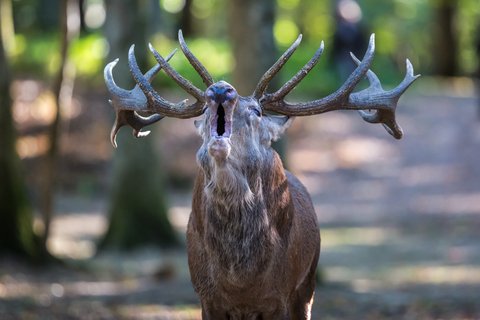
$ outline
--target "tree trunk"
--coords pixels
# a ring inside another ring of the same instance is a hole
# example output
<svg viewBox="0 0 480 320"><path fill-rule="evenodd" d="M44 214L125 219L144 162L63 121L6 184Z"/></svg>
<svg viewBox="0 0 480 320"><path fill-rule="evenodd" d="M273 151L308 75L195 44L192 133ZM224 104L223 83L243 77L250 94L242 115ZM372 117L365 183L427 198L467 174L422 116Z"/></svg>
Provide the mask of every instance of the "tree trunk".
<svg viewBox="0 0 480 320"><path fill-rule="evenodd" d="M37 260L37 243L36 238L33 232L31 210L22 174L20 160L16 151L16 131L13 122L11 108L12 103L10 93L10 80L8 68L8 62L3 45L2 36L2 32L0 32L0 201L1 205L0 216L0 254L11 253L32 260Z"/></svg>
<svg viewBox="0 0 480 320"><path fill-rule="evenodd" d="M230 8L229 30L233 41L233 50L236 63L233 78L233 84L237 91L242 96L248 96L252 94L257 84L265 72L275 63L278 58L273 35L273 27L275 19L275 7L276 1L272 0L233 0L229 2ZM285 167L287 166L286 157L287 136L285 136L277 142L272 142L272 146L280 156ZM278 75L269 84L269 92L273 92L279 88L279 79Z"/></svg>
<svg viewBox="0 0 480 320"><path fill-rule="evenodd" d="M435 57L435 73L442 76L453 76L457 75L457 63L458 45L456 39L453 22L456 8L457 6L457 0L441 0L437 9L437 26L438 24L436 35L436 54L432 55Z"/></svg>
<svg viewBox="0 0 480 320"><path fill-rule="evenodd" d="M115 153L110 205L110 225L101 247L112 247L120 249L127 249L146 244L171 245L177 242L176 234L167 217L167 209L163 187L164 185L161 174L161 164L153 146L154 140L153 134L145 138L135 139L131 136L132 128L123 128L117 136L118 146ZM148 14L146 4L142 1L129 0L117 1L107 1L107 13L109 17L106 28L111 50L110 61L120 56L120 62L115 69L115 78L118 85L128 89L134 87L133 79L129 71L126 57L131 44L136 44L135 52L138 63L143 72L148 71L147 60L147 18Z"/></svg>
<svg viewBox="0 0 480 320"><path fill-rule="evenodd" d="M43 217L43 221L45 228L40 247L43 260L50 258L50 255L47 250L47 242L50 231L50 225L53 211L54 191L56 184L56 173L59 139L61 135L61 112L64 106L70 105L75 75L75 68L73 62L68 59L68 49L72 40L78 36L80 25L80 13L78 0L65 0L60 2L60 18L61 50L60 54L61 58L61 65L54 82L53 89L56 99L56 115L54 121L49 128L49 136L50 146L45 157L41 195L41 209Z"/></svg>
<svg viewBox="0 0 480 320"><path fill-rule="evenodd" d="M229 28L233 44L233 49L236 66L234 72L234 86L241 96L248 96L252 94L258 82L262 76L275 62L277 57L273 34L273 28L275 13L275 0L263 0L259 1L251 0L232 0L230 3L230 11ZM270 85L270 89L277 89L274 81L279 79L274 79Z"/></svg>
<svg viewBox="0 0 480 320"><path fill-rule="evenodd" d="M195 30L193 28L193 18L191 13L191 9L193 1L194 0L185 0L185 4L183 9L182 10L179 25L181 30L182 30L184 37L191 37L193 34Z"/></svg>

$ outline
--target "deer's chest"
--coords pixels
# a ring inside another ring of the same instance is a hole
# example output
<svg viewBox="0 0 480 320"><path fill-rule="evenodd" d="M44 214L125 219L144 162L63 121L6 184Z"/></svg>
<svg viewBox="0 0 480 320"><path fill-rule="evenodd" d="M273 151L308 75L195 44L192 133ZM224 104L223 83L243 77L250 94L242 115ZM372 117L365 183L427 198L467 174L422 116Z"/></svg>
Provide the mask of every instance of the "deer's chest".
<svg viewBox="0 0 480 320"><path fill-rule="evenodd" d="M228 278L232 283L253 281L269 268L273 251L275 238L272 233L268 220L264 212L260 212L252 209L239 212L210 212L207 221L205 233L205 240L207 253L210 259L214 261L215 269L211 271L218 276L222 275Z"/></svg>

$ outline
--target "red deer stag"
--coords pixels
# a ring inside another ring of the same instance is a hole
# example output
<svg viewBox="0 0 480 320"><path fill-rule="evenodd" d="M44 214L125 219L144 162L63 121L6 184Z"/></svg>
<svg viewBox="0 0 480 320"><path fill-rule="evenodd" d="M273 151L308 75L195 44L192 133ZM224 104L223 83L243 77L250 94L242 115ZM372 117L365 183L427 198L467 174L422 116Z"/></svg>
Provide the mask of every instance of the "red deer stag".
<svg viewBox="0 0 480 320"><path fill-rule="evenodd" d="M358 110L365 121L372 123L382 123L390 134L399 140L402 136L402 130L395 121L395 111L398 99L418 76L414 76L412 66L407 59L407 75L398 87L390 91L384 91L376 75L369 69L374 53L374 35L371 36L366 54L362 62L352 55L358 66L338 91L320 100L295 104L286 102L284 98L307 74L316 64L323 50L323 42L314 56L297 74L275 93L265 92L270 80L277 74L299 45L301 36L262 77L251 97L239 97L234 87L223 81L216 82L187 47L180 31L179 38L181 49L208 87L204 93L176 72L167 62L171 55L165 59L150 45L150 49L158 64L144 75L139 70L134 54L134 45L129 49L128 62L137 86L129 91L117 87L113 81L112 70L118 59L105 67L105 81L113 97L111 102L117 117L110 135L114 147L116 134L121 126L128 125L133 128L135 137L148 135L140 129L165 117L190 118L203 115L203 119L194 123L203 139L203 144L197 154L199 169L194 188L192 207L187 233L188 261L193 285L201 301L203 319L309 319L315 284L315 274L320 248L320 239L317 220L309 194L300 181L284 168L278 155L270 146L272 140L277 140L291 124L295 116L307 116L341 109ZM180 86L195 98L196 102L187 105L185 101L175 104L165 100L149 85L155 74L162 68ZM366 90L353 93L355 86L366 75L371 85ZM153 114L149 117L142 117L137 112ZM270 115L265 111L273 111L283 116ZM366 114L367 109L376 110L373 114Z"/></svg>

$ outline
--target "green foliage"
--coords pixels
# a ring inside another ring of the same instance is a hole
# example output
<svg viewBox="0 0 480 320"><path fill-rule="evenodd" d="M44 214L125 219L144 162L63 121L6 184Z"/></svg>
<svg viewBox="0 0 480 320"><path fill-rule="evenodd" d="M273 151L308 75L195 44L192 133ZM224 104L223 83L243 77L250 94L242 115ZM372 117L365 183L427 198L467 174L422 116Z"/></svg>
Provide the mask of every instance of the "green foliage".
<svg viewBox="0 0 480 320"><path fill-rule="evenodd" d="M78 75L88 78L94 77L100 73L104 67L104 59L108 53L108 42L103 36L97 33L92 33L80 38L71 44L70 53L75 63Z"/></svg>
<svg viewBox="0 0 480 320"><path fill-rule="evenodd" d="M440 1L432 0L395 0L389 1L363 0L359 2L363 15L360 25L367 33L376 33L376 55L372 68L387 87L396 84L404 75L406 58L411 59L417 73L428 74L433 73L434 37L437 27L434 15ZM332 91L341 80L333 66L331 52L336 28L334 15L335 0L277 0L277 16L273 31L278 48L278 56L295 40L300 32L304 35L303 42L280 75L285 82L308 61L323 40L325 44L325 51L317 67L293 93L318 96L320 83L322 93ZM52 77L60 64L58 34L49 27L52 23L39 18L38 2L32 0L14 4L16 29L15 46L12 60L16 72L33 72L39 76ZM193 0L191 9L194 37L187 40L189 47L216 79L229 79L235 65L228 36L228 8L226 0ZM462 74L470 75L475 72L479 64L476 48L480 26L480 1L458 0L455 20L455 31L457 35L459 52L458 65ZM109 46L100 29L88 29L72 46L70 52L76 64L78 77L96 85L101 82ZM155 47L162 55L166 55L179 46L176 37L177 23L185 1L175 0L158 0L162 8L162 27L151 40ZM173 67L196 85L202 86L201 80L179 51L171 61ZM157 78L156 85L175 87L174 83L161 73ZM126 54L121 57L121 64L126 62ZM151 56L150 66L156 63Z"/></svg>
<svg viewBox="0 0 480 320"><path fill-rule="evenodd" d="M230 46L227 41L220 39L197 38L195 39L186 39L189 48L202 63L213 77L218 80L228 78L233 70L234 64L233 57ZM179 50L170 61L171 66L176 70L184 77L188 79L195 85L201 88L204 86L201 79L198 74L193 68L180 50ZM176 48L180 48L177 40L169 39L162 34L158 34L152 38L152 44L157 51L165 57ZM160 82L162 86L177 86L162 72L155 78ZM156 62L153 56L149 56L149 65L153 66Z"/></svg>

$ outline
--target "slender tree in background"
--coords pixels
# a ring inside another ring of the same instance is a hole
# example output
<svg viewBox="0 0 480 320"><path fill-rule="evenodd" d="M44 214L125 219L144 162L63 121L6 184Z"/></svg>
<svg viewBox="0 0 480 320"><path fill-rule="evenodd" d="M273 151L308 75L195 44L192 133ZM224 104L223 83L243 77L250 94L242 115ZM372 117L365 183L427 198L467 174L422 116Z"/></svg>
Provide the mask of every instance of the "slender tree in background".
<svg viewBox="0 0 480 320"><path fill-rule="evenodd" d="M183 8L181 12L181 18L180 16L179 26L183 33L184 37L190 37L192 36L194 31L193 26L193 17L191 13L192 6L193 0L185 0L185 3Z"/></svg>
<svg viewBox="0 0 480 320"><path fill-rule="evenodd" d="M170 245L175 244L177 240L174 230L167 217L167 209L161 171L161 163L153 145L155 141L152 136L135 140L131 135L131 130L124 128L117 137L118 147L115 151L112 187L109 212L111 217L108 231L100 247L129 248L147 244ZM107 20L106 31L110 46L109 62L120 56L120 61L115 69L117 84L128 89L134 86L131 74L128 70L127 57L128 50L131 44L135 44L135 54L140 67L145 73L151 66L147 66L147 26L149 5L144 1L131 0L117 1L107 1Z"/></svg>
<svg viewBox="0 0 480 320"><path fill-rule="evenodd" d="M0 32L0 201L1 205L0 216L0 254L11 253L32 260L38 260L37 249L37 243L32 226L32 214L23 178L20 160L16 151L16 132L12 117L12 103L10 93L10 79L8 67L8 60L4 48L2 38L2 32ZM0 23L0 28L3 28L2 23Z"/></svg>
<svg viewBox="0 0 480 320"><path fill-rule="evenodd" d="M273 29L275 18L275 12L276 0L233 0L229 2L229 28L232 41L232 49L236 64L233 77L233 84L241 96L248 96L252 94L258 82L266 71L275 63L278 57L273 34ZM281 157L285 167L288 165L285 158L286 148L286 135L280 140L272 143L272 147L278 152ZM277 90L279 81L278 76L270 82L269 91Z"/></svg>
<svg viewBox="0 0 480 320"><path fill-rule="evenodd" d="M269 68L274 64L278 57L277 57L273 34L273 27L275 15L275 0L233 0L229 2L230 6L229 11L229 28L231 36L236 67L234 73L233 84L241 96L248 96L252 94L258 82L265 72Z"/></svg>
<svg viewBox="0 0 480 320"><path fill-rule="evenodd" d="M49 128L49 137L50 145L45 157L41 195L41 209L45 226L40 247L43 261L50 256L47 250L47 240L48 240L53 209L54 193L56 182L56 171L59 143L59 139L61 135L61 111L71 103L75 73L75 65L68 57L68 50L71 42L78 36L80 28L80 12L78 0L65 0L60 2L59 18L60 24L61 46L60 50L61 62L59 70L54 80L53 91L56 98L56 116Z"/></svg>
<svg viewBox="0 0 480 320"><path fill-rule="evenodd" d="M455 12L458 4L456 0L439 0L437 4L436 13L436 20L437 20L435 36L435 46L436 48L434 56L433 54L434 59L435 73L442 76L455 76L457 73L457 62L458 48L457 37L454 28L454 23Z"/></svg>

